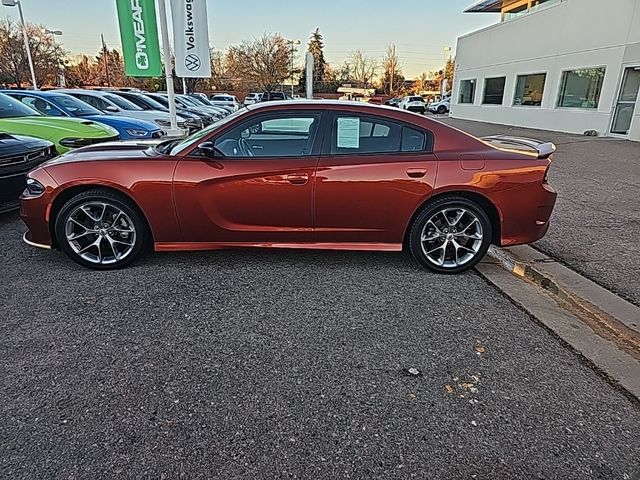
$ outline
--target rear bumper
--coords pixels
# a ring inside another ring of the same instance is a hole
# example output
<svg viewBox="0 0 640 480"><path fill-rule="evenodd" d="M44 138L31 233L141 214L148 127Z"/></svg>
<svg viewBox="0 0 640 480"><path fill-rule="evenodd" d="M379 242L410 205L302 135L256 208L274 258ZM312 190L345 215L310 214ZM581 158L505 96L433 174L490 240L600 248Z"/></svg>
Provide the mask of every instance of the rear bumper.
<svg viewBox="0 0 640 480"><path fill-rule="evenodd" d="M557 193L549 184L538 184L527 187L527 191L517 196L521 199L526 199L526 201L520 200L513 196L513 192L509 192L510 199L498 200L497 204L500 205L502 224L500 243L503 247L532 243L544 237L550 227L550 220L556 201Z"/></svg>

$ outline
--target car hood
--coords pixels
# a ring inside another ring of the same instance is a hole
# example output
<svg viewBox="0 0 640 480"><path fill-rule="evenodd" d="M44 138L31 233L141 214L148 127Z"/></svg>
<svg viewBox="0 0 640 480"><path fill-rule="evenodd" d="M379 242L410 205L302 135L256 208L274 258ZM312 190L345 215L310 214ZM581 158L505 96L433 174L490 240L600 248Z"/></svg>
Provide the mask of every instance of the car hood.
<svg viewBox="0 0 640 480"><path fill-rule="evenodd" d="M105 124L116 128L141 129L151 131L155 131L161 129L156 124L151 122L129 117L105 115L91 115L87 116L82 116L83 119L89 120Z"/></svg>
<svg viewBox="0 0 640 480"><path fill-rule="evenodd" d="M66 163L89 161L93 161L110 160L108 161L157 159L159 155L152 147L167 139L150 139L148 140L138 140L128 141L106 142L79 148L59 156L47 162L44 166Z"/></svg>
<svg viewBox="0 0 640 480"><path fill-rule="evenodd" d="M43 148L51 147L53 145L51 142L37 138L18 135L12 135L0 133L0 156L7 157L22 154Z"/></svg>
<svg viewBox="0 0 640 480"><path fill-rule="evenodd" d="M33 134L37 134L38 137L47 139L58 138L69 136L89 138L117 136L118 132L110 126L101 124L91 120L87 120L71 118L60 118L35 115L30 116L11 118L4 118L0 119L0 131Z"/></svg>

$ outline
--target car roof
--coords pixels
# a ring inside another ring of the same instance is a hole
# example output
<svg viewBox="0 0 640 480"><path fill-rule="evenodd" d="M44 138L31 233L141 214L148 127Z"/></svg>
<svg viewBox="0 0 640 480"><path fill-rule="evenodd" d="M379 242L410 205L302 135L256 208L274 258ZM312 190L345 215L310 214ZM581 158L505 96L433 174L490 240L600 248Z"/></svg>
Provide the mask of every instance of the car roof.
<svg viewBox="0 0 640 480"><path fill-rule="evenodd" d="M399 110L395 108L387 106L356 101L336 100L326 100L300 99L290 100L280 100L268 102L263 102L247 106L248 109L253 110L283 106L294 107L306 106L310 108L334 110L336 109L359 110L381 109L387 112L398 112Z"/></svg>
<svg viewBox="0 0 640 480"><path fill-rule="evenodd" d="M74 93L80 93L98 96L106 96L106 95L114 92L110 91L91 90L83 89L61 89L59 90L55 90L59 93L73 94Z"/></svg>

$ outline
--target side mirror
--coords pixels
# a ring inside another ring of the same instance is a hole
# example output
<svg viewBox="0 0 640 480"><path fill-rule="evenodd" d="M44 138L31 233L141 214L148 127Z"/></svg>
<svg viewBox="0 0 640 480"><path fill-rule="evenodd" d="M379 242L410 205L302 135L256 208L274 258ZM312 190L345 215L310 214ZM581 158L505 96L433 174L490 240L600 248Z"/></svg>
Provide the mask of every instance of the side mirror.
<svg viewBox="0 0 640 480"><path fill-rule="evenodd" d="M119 112L119 109L114 106L108 105L105 110L108 112L117 113Z"/></svg>
<svg viewBox="0 0 640 480"><path fill-rule="evenodd" d="M209 141L207 141L202 143L198 146L198 150L203 153L206 157L210 158L214 158L220 154L219 150L215 147L213 142Z"/></svg>

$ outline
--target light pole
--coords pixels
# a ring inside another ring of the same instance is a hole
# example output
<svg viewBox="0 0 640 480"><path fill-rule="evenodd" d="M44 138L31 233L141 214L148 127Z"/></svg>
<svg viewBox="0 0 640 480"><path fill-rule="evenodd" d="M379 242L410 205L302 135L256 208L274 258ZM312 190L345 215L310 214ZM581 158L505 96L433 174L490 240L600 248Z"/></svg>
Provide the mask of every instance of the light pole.
<svg viewBox="0 0 640 480"><path fill-rule="evenodd" d="M49 34L51 35L52 41L55 47L56 40L55 39L56 36L60 36L64 33L60 30L54 30L46 29L45 28L44 33ZM64 70L64 66L60 64L60 76L58 80L59 86L63 88L65 87Z"/></svg>
<svg viewBox="0 0 640 480"><path fill-rule="evenodd" d="M25 46L27 53L31 76L32 78L33 89L36 90L38 89L33 63L29 41L23 14L21 6L21 2L18 0L2 0L2 5L5 6L12 7L17 6L19 11L20 18Z"/></svg>
<svg viewBox="0 0 640 480"><path fill-rule="evenodd" d="M294 91L294 83L293 85L294 77L294 45L297 45L296 46L301 44L301 40L289 40L289 42L291 46L291 67L290 71L291 73L290 77L291 85L291 96L293 99Z"/></svg>

